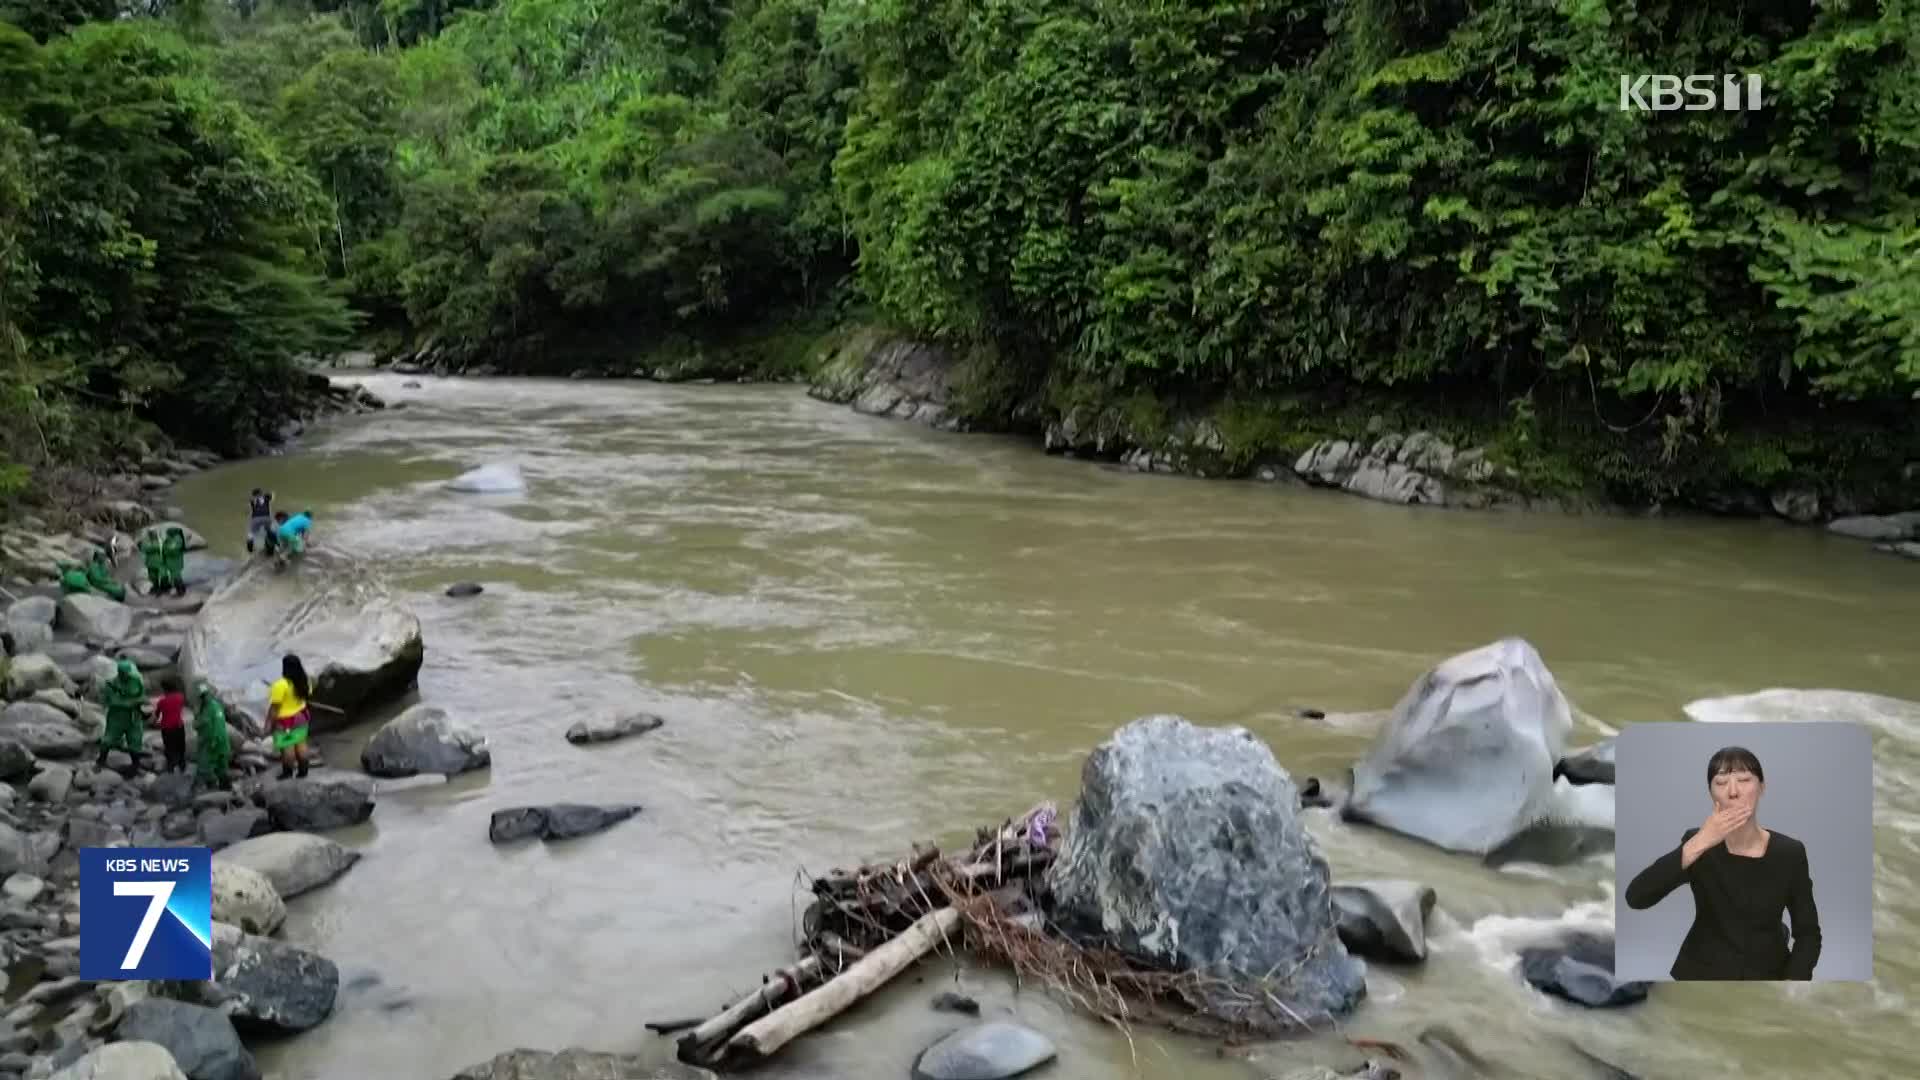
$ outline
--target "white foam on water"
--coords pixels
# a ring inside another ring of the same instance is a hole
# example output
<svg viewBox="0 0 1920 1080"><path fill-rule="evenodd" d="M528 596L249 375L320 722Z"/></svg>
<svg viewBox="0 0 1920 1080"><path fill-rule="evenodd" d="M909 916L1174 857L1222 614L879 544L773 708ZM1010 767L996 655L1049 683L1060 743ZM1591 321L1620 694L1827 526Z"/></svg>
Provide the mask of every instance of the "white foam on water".
<svg viewBox="0 0 1920 1080"><path fill-rule="evenodd" d="M1746 694L1703 699L1686 704L1682 710L1696 722L1797 722L1806 721L1857 722L1909 742L1920 743L1920 703L1863 692L1839 690L1774 688Z"/></svg>
<svg viewBox="0 0 1920 1080"><path fill-rule="evenodd" d="M1484 916L1456 932L1447 932L1441 938L1448 947L1463 943L1476 952L1482 963L1497 970L1510 971L1517 967L1520 952L1526 948L1557 944L1568 931L1583 931L1610 938L1615 929L1613 888L1611 882L1601 882L1604 895L1601 899L1578 902L1555 916L1519 916L1496 914ZM1430 942L1436 940L1430 928Z"/></svg>

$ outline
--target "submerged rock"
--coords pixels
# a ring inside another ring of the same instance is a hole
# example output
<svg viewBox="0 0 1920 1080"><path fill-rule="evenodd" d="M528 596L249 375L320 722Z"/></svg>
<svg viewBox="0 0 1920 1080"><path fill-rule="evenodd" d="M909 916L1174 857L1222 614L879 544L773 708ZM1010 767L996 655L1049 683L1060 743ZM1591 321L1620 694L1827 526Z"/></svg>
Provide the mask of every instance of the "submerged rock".
<svg viewBox="0 0 1920 1080"><path fill-rule="evenodd" d="M215 861L215 866L225 861L255 871L265 878L281 898L290 899L329 883L342 875L361 858L360 854L330 839L308 833L291 831L263 835L239 841L221 851Z"/></svg>
<svg viewBox="0 0 1920 1080"><path fill-rule="evenodd" d="M1615 784L1615 761L1616 739L1610 738L1555 763L1554 778L1566 777L1571 784Z"/></svg>
<svg viewBox="0 0 1920 1080"><path fill-rule="evenodd" d="M147 997L131 1005L115 1031L117 1039L150 1042L165 1048L190 1080L259 1080L261 1075L252 1056L243 1045L229 1018L223 1012L203 1006L162 998Z"/></svg>
<svg viewBox="0 0 1920 1080"><path fill-rule="evenodd" d="M1613 939L1585 932L1568 932L1559 943L1522 949L1520 955L1522 977L1541 992L1588 1007L1611 1007L1635 1003L1646 1000L1651 983L1642 981L1621 981L1614 976L1615 950Z"/></svg>
<svg viewBox="0 0 1920 1080"><path fill-rule="evenodd" d="M1227 982L1261 983L1259 995L1212 994L1191 1003L1216 1019L1262 1031L1296 1031L1301 1017L1311 1022L1347 1015L1366 994L1362 968L1337 940L1326 861L1298 818L1299 792L1265 745L1242 727L1202 728L1174 715L1143 718L1122 728L1090 755L1082 771L1082 791L1050 880L1061 924L1161 967L1204 972Z"/></svg>
<svg viewBox="0 0 1920 1080"><path fill-rule="evenodd" d="M567 741L576 745L611 741L630 736L647 733L662 727L666 721L662 718L648 713L632 713L618 716L578 721L569 728L565 734Z"/></svg>
<svg viewBox="0 0 1920 1080"><path fill-rule="evenodd" d="M1437 899L1435 889L1412 881L1389 880L1335 884L1331 893L1341 941L1353 954L1369 959L1400 963L1421 963L1427 958L1426 925Z"/></svg>
<svg viewBox="0 0 1920 1080"><path fill-rule="evenodd" d="M491 766L491 754L486 738L474 729L457 723L441 708L425 705L414 705L379 729L367 744L362 754L362 768L375 777L403 778L425 773L450 776Z"/></svg>
<svg viewBox="0 0 1920 1080"><path fill-rule="evenodd" d="M1057 1053L1055 1046L1044 1036L1024 1026L1004 1021L990 1021L952 1033L925 1049L915 1061L912 1071L913 1080L1007 1080L1025 1073L1053 1059Z"/></svg>
<svg viewBox="0 0 1920 1080"><path fill-rule="evenodd" d="M449 597L459 598L468 597L481 594L485 589L481 584L472 582L461 582L448 586L444 594Z"/></svg>
<svg viewBox="0 0 1920 1080"><path fill-rule="evenodd" d="M554 804L546 806L509 808L493 812L490 821L489 838L494 844L507 843L536 837L547 841L569 839L600 831L636 815L642 808L637 805L596 806L576 804Z"/></svg>
<svg viewBox="0 0 1920 1080"><path fill-rule="evenodd" d="M498 1055L489 1061L463 1070L450 1080L716 1080L715 1074L708 1070L675 1062L652 1062L640 1055L627 1055L572 1049L555 1052L529 1049L516 1049Z"/></svg>
<svg viewBox="0 0 1920 1080"><path fill-rule="evenodd" d="M517 494L526 491L526 483L518 466L507 463L495 463L481 466L462 474L445 484L448 489L457 492L483 494Z"/></svg>
<svg viewBox="0 0 1920 1080"><path fill-rule="evenodd" d="M1536 651L1526 640L1510 638L1447 659L1416 681L1385 722L1369 754L1353 768L1353 789L1341 810L1345 819L1377 825L1455 851L1485 855L1536 824L1549 820L1556 809L1554 774L1572 726L1572 709Z"/></svg>

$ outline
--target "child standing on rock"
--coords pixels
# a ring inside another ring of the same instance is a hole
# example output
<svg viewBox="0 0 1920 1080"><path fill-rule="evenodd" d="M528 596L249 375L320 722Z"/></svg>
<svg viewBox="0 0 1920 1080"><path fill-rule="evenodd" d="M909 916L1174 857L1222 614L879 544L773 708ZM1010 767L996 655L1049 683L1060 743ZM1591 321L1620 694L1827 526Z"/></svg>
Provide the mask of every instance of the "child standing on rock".
<svg viewBox="0 0 1920 1080"><path fill-rule="evenodd" d="M208 683L203 679L197 681L194 688L198 703L194 721L197 763L197 779L210 788L225 790L231 787L229 774L230 742L224 708Z"/></svg>
<svg viewBox="0 0 1920 1080"><path fill-rule="evenodd" d="M144 682L134 662L124 658L118 661L116 675L102 686L105 720L97 766L106 767L109 751L123 749L132 759L133 767L139 769L143 748L143 731L142 714L147 698Z"/></svg>
<svg viewBox="0 0 1920 1080"><path fill-rule="evenodd" d="M288 654L283 657L283 676L271 686L269 698L269 713L272 718L274 748L281 754L283 766L279 779L286 779L297 775L304 778L308 773L307 748L310 713L308 703L312 686L300 660L296 655Z"/></svg>
<svg viewBox="0 0 1920 1080"><path fill-rule="evenodd" d="M179 678L169 674L162 679L162 693L155 701L155 712L164 750L167 771L186 771L186 735L184 717L186 702Z"/></svg>

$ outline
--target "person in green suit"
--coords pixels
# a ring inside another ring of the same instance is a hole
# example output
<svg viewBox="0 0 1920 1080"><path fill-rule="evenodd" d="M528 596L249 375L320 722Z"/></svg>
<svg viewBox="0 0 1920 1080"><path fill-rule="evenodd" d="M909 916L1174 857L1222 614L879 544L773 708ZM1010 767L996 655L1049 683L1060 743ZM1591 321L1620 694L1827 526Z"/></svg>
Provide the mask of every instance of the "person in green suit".
<svg viewBox="0 0 1920 1080"><path fill-rule="evenodd" d="M85 567L75 563L62 562L55 564L63 594L91 594L93 590Z"/></svg>
<svg viewBox="0 0 1920 1080"><path fill-rule="evenodd" d="M167 531L162 548L163 567L167 583L179 595L185 595L187 590L184 581L184 564L187 542L183 529L178 526L172 526Z"/></svg>
<svg viewBox="0 0 1920 1080"><path fill-rule="evenodd" d="M150 585L150 595L158 595L165 590L165 567L163 546L157 532L151 529L143 533L137 547L143 558L144 566Z"/></svg>
<svg viewBox="0 0 1920 1080"><path fill-rule="evenodd" d="M230 740L224 708L209 684L204 679L196 681L194 689L198 704L194 719L194 731L196 744L197 778L211 788L230 789Z"/></svg>
<svg viewBox="0 0 1920 1080"><path fill-rule="evenodd" d="M93 589L116 601L125 601L125 587L114 578L111 561L105 549L95 549L90 563L87 568L87 578Z"/></svg>
<svg viewBox="0 0 1920 1080"><path fill-rule="evenodd" d="M143 724L142 715L147 699L144 681L133 661L124 658L118 661L116 675L104 684L102 692L106 718L97 764L102 767L106 766L108 753L115 749L122 749L131 756L135 767L139 768L143 746Z"/></svg>

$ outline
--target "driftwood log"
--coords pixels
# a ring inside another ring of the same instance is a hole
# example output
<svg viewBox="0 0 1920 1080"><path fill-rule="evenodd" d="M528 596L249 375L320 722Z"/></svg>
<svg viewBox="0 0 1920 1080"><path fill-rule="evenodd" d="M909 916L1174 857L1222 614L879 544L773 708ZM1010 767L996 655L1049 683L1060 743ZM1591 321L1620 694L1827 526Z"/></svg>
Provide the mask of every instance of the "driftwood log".
<svg viewBox="0 0 1920 1080"><path fill-rule="evenodd" d="M814 900L803 917L802 958L766 977L760 986L698 1024L671 1022L675 1029L692 1028L677 1041L680 1060L710 1068L746 1065L763 1060L805 1033L832 1019L959 933L965 917L951 905L956 885L968 894L994 898L1016 911L1026 900L1028 881L1036 878L1055 859L1052 806L1045 804L997 829L979 829L975 844L963 855L944 859L937 848L915 846L912 856L892 863L833 871L810 882Z"/></svg>

